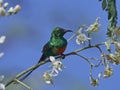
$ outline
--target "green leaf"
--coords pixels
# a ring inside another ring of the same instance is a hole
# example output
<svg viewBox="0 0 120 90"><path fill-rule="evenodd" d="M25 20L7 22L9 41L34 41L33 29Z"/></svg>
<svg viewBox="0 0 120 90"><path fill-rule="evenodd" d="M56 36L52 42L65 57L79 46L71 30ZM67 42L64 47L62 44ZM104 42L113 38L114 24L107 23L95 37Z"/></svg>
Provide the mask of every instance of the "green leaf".
<svg viewBox="0 0 120 90"><path fill-rule="evenodd" d="M108 37L112 37L112 31L108 29L107 34Z"/></svg>
<svg viewBox="0 0 120 90"><path fill-rule="evenodd" d="M117 18L118 20L117 15L116 2L116 0L100 0L98 1L102 1L102 9L107 11L108 15L109 24L107 29L108 29L107 33L108 37L113 37L113 31L114 33L113 29L114 30L113 28L115 28L117 24Z"/></svg>
<svg viewBox="0 0 120 90"><path fill-rule="evenodd" d="M106 0L103 0L102 5L102 9L105 10L107 6L107 4Z"/></svg>
<svg viewBox="0 0 120 90"><path fill-rule="evenodd" d="M108 19L110 23L111 27L116 27L117 21L117 15L116 4L116 0L108 0Z"/></svg>

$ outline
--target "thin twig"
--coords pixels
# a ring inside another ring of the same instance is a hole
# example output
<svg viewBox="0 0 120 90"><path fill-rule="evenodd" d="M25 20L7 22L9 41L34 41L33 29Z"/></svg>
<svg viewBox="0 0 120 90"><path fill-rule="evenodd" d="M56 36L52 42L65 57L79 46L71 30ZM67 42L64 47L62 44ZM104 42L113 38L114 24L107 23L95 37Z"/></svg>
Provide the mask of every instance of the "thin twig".
<svg viewBox="0 0 120 90"><path fill-rule="evenodd" d="M88 45L91 46L91 39L88 40ZM90 38L90 34L88 32L88 38Z"/></svg>
<svg viewBox="0 0 120 90"><path fill-rule="evenodd" d="M26 84L22 82L17 79L15 79L13 80L26 88L30 90L32 90L32 88Z"/></svg>
<svg viewBox="0 0 120 90"><path fill-rule="evenodd" d="M81 57L82 58L87 61L90 66L90 75L91 79L93 79L92 74L93 66L95 66L91 61L90 63L89 59L83 56L76 53L76 55Z"/></svg>
<svg viewBox="0 0 120 90"><path fill-rule="evenodd" d="M85 60L91 65L93 65L89 60L89 59L81 55L76 53L77 56L79 56Z"/></svg>
<svg viewBox="0 0 120 90"><path fill-rule="evenodd" d="M16 78L14 78L8 82L5 86L6 87L13 83L15 79L17 79L24 75L32 70L34 70L41 66L42 65L47 63L48 61L49 63L49 59L45 61L35 65L31 67L26 70L25 70L17 75L14 77ZM94 48L101 45L105 45L102 43L101 44L97 44L95 45L82 48L78 49L66 54L64 54L65 56L74 55L76 55L74 54L84 50L91 48ZM62 57L60 56L58 57L56 58L58 58Z"/></svg>
<svg viewBox="0 0 120 90"><path fill-rule="evenodd" d="M8 82L5 86L6 87L10 85L10 84L14 82L14 80L19 78L30 71L33 70L37 69L38 67L50 61L45 61L43 62L42 62L31 67L26 70L25 70L17 75L16 76L15 78Z"/></svg>

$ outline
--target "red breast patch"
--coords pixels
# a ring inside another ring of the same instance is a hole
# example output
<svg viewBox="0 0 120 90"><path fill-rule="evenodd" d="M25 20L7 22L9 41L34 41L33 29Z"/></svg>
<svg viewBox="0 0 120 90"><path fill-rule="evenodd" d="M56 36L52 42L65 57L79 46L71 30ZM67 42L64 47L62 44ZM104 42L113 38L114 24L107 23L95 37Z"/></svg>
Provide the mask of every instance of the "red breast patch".
<svg viewBox="0 0 120 90"><path fill-rule="evenodd" d="M65 51L66 47L67 46L60 48L58 48L57 53L57 54L61 54Z"/></svg>

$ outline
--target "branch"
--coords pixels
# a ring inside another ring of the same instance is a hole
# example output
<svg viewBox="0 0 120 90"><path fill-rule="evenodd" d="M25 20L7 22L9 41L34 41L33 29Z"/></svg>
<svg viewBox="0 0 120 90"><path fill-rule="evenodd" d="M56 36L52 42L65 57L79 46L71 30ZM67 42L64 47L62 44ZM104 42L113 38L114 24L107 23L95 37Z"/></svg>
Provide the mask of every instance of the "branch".
<svg viewBox="0 0 120 90"><path fill-rule="evenodd" d="M13 81L14 83L16 79L18 79L27 73L38 68L39 67L51 61L49 59L43 62L39 62L41 63L35 65L31 67L26 70L25 70L17 75L4 86L6 87L13 83ZM84 50L92 48L95 48L99 46L104 45L104 43L100 43L102 44L97 44L92 46L88 46L83 48L78 49L66 54L64 54L65 56L76 55L76 53L77 53ZM59 56L55 58L60 58L62 56Z"/></svg>

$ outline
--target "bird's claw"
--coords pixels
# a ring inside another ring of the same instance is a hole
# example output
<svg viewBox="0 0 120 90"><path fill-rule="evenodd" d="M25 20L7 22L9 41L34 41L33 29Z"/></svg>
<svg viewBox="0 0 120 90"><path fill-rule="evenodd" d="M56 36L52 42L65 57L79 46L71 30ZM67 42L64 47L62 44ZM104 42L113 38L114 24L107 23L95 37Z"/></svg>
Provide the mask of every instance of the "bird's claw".
<svg viewBox="0 0 120 90"><path fill-rule="evenodd" d="M64 59L65 59L65 55L63 54L61 54L61 58Z"/></svg>

